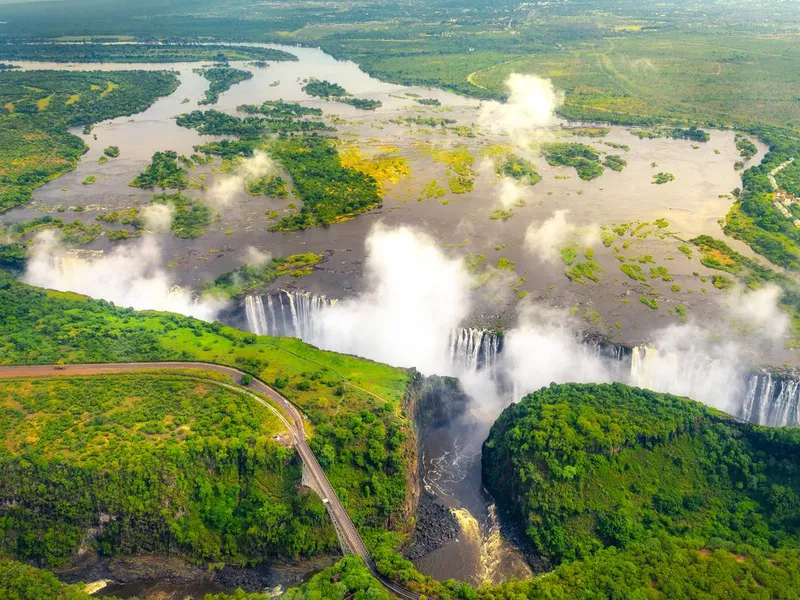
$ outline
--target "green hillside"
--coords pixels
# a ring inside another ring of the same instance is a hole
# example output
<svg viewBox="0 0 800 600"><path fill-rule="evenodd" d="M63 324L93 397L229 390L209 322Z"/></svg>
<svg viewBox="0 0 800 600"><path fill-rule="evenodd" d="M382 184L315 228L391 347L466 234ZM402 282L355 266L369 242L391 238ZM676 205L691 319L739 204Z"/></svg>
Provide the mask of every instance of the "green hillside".
<svg viewBox="0 0 800 600"><path fill-rule="evenodd" d="M483 479L497 501L524 522L526 536L539 553L557 562L586 557L605 547L625 548L660 535L690 537L715 546L742 543L765 552L781 548L800 548L800 430L762 428L737 422L719 412L689 400L618 384L593 385L555 385L530 395L506 409L494 425L483 449Z"/></svg>
<svg viewBox="0 0 800 600"><path fill-rule="evenodd" d="M68 363L178 360L201 361L230 365L262 378L302 409L309 418L310 444L358 527L403 530L408 527L411 506L406 478L415 455L415 445L410 423L402 409L410 378L408 371L354 357L321 351L296 339L259 337L239 330L178 315L117 308L107 302L88 299L79 295L41 290L18 282L9 275L0 272L0 364L49 364L62 360Z"/></svg>

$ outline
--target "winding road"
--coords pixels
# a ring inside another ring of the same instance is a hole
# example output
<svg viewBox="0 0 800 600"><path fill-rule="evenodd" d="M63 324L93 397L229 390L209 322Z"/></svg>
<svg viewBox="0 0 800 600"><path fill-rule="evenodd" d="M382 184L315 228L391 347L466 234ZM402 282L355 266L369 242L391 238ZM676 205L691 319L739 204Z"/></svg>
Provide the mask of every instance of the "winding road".
<svg viewBox="0 0 800 600"><path fill-rule="evenodd" d="M398 597L410 600L419 600L420 595L390 580L379 573L365 545L307 442L304 426L304 418L300 410L286 398L260 380L255 378L246 386L232 386L223 382L209 380L215 383L244 392L277 414L292 435L294 445L313 484L313 488L322 498L340 536L340 540L349 552L359 555L373 575L390 592ZM0 366L0 379L16 379L42 377L96 375L143 371L178 371L197 370L217 372L231 376L236 381L246 374L232 367L209 363L183 362L157 362L153 363L127 363L77 364L64 366L42 365ZM272 406L255 393L264 395L277 405L289 417L290 421Z"/></svg>

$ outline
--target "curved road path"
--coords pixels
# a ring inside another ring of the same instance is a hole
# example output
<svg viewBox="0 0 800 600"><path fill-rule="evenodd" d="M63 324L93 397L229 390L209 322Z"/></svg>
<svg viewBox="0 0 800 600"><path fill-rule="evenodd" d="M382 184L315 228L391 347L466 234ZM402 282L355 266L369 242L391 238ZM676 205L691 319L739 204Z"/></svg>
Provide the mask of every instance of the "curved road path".
<svg viewBox="0 0 800 600"><path fill-rule="evenodd" d="M292 421L288 423L283 416L278 414L294 438L294 445L314 486L315 491L319 493L341 537L341 541L349 551L360 556L373 575L394 595L409 600L418 600L420 595L407 589L383 576L379 573L351 519L339 500L327 477L307 443L304 426L304 417L298 408L283 396L260 380L254 378L249 385L234 388L242 392L254 392L264 395L281 408ZM12 379L40 377L96 375L143 371L176 371L199 370L218 372L228 375L237 380L246 374L232 367L208 363L184 362L157 362L153 363L125 363L77 364L60 367L47 365L0 366L0 379ZM249 395L269 408L274 408L254 394ZM211 380L215 383L230 387L226 383Z"/></svg>

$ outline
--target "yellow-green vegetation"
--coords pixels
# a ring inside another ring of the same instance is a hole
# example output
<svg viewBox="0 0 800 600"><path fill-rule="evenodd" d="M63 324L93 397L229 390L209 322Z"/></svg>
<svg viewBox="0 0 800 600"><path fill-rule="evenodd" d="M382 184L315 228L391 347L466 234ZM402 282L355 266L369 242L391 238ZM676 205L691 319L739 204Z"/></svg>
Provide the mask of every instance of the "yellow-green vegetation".
<svg viewBox="0 0 800 600"><path fill-rule="evenodd" d="M86 148L81 138L66 133L69 126L84 125L123 115L129 115L145 109L158 97L172 92L177 87L177 78L173 73L136 71L121 72L0 71L0 105L6 108L0 111L0 212L30 200L32 190L74 167ZM51 99L45 109L39 110L38 102L44 96ZM103 94L109 82L114 83L113 93ZM70 102L76 95L79 99Z"/></svg>
<svg viewBox="0 0 800 600"><path fill-rule="evenodd" d="M480 158L504 159L512 155L512 147L498 144L494 144L483 147L479 152Z"/></svg>
<svg viewBox="0 0 800 600"><path fill-rule="evenodd" d="M612 148L628 152L629 150L630 152L630 146L624 144L607 141L602 141L603 144Z"/></svg>
<svg viewBox="0 0 800 600"><path fill-rule="evenodd" d="M600 163L600 155L598 151L591 147L584 144L572 142L562 143L543 143L541 149L547 162L552 166L570 166L575 168L579 177L584 180L590 180L599 177L605 171Z"/></svg>
<svg viewBox="0 0 800 600"><path fill-rule="evenodd" d="M102 301L90 300L75 294L46 291L27 286L0 271L0 337L3 341L2 363L109 362L176 360L190 360L232 365L271 384L304 411L314 429L310 444L359 529L392 525L401 529L405 526L406 466L411 457L410 424L400 409L411 377L410 372L354 357L321 351L296 339L260 337L214 323L207 323L178 315L118 309ZM221 502L215 511L231 505Z"/></svg>
<svg viewBox="0 0 800 600"><path fill-rule="evenodd" d="M514 271L516 264L516 262L503 257L502 257L497 260L496 265L495 265L497 269L501 270L505 270Z"/></svg>
<svg viewBox="0 0 800 600"><path fill-rule="evenodd" d="M660 307L657 299L653 297L642 295L639 299L641 303L650 308L656 310Z"/></svg>
<svg viewBox="0 0 800 600"><path fill-rule="evenodd" d="M399 150L395 147L388 147L377 154L369 157L365 156L358 144L353 141L347 141L339 144L339 152L341 163L344 168L353 169L373 178L380 185L381 195L385 190L386 183L396 184L411 174L411 170L405 157L398 155Z"/></svg>
<svg viewBox="0 0 800 600"><path fill-rule="evenodd" d="M659 172L652 176L653 179L652 184L661 185L668 183L675 180L675 175L671 173L665 172Z"/></svg>
<svg viewBox="0 0 800 600"><path fill-rule="evenodd" d="M447 190L442 186L434 179L427 184L422 190L417 200L422 200L434 198L440 198L446 195Z"/></svg>
<svg viewBox="0 0 800 600"><path fill-rule="evenodd" d="M82 182L83 185L91 185L95 183L97 179L97 175L90 175L85 178Z"/></svg>
<svg viewBox="0 0 800 600"><path fill-rule="evenodd" d="M542 179L541 175L537 172L534 164L516 155L509 155L504 161L496 167L496 173L501 176L509 177L524 185L534 185Z"/></svg>
<svg viewBox="0 0 800 600"><path fill-rule="evenodd" d="M482 254L467 254L464 258L465 266L468 272L474 274L478 272L483 264L486 260L486 256Z"/></svg>
<svg viewBox="0 0 800 600"><path fill-rule="evenodd" d="M303 200L303 208L297 213L284 217L270 229L282 231L296 230L348 220L361 213L381 206L379 184L372 176L342 165L341 159L336 149L328 139L315 136L295 136L277 140L270 147L271 153L292 176L293 192Z"/></svg>
<svg viewBox="0 0 800 600"><path fill-rule="evenodd" d="M205 233L205 227L212 222L212 210L200 200L180 193L172 194L157 194L152 197L152 202L156 204L163 204L172 207L171 231L177 238L195 238L201 236Z"/></svg>
<svg viewBox="0 0 800 600"><path fill-rule="evenodd" d="M572 265L575 261L578 255L578 247L574 244L563 246L560 251L560 255L565 265Z"/></svg>
<svg viewBox="0 0 800 600"><path fill-rule="evenodd" d="M624 273L631 279L641 281L646 281L646 278L644 274L640 265L636 264L625 263L620 265L620 270Z"/></svg>
<svg viewBox="0 0 800 600"><path fill-rule="evenodd" d="M297 278L310 274L313 270L323 259L323 255L310 253L279 257L274 257L263 265L243 265L232 271L224 274L203 286L203 294L212 297L230 298L251 292L270 283L279 277L288 275Z"/></svg>
<svg viewBox="0 0 800 600"><path fill-rule="evenodd" d="M686 256L691 259L692 257L692 249L688 246L684 244L682 244L678 246L678 250Z"/></svg>
<svg viewBox="0 0 800 600"><path fill-rule="evenodd" d="M54 95L50 95L36 101L37 110L42 111L47 110L47 109ZM100 97L104 97L102 93Z"/></svg>
<svg viewBox="0 0 800 600"><path fill-rule="evenodd" d="M500 220L504 221L507 220L513 216L513 209L495 209L490 213L489 218L493 220Z"/></svg>
<svg viewBox="0 0 800 600"><path fill-rule="evenodd" d="M661 266L650 268L650 279L661 279L662 281L669 282L673 280L673 277L669 273L666 267Z"/></svg>
<svg viewBox="0 0 800 600"><path fill-rule="evenodd" d="M568 129L570 135L575 136L598 138L604 137L610 133L610 128L606 127L577 127Z"/></svg>
<svg viewBox="0 0 800 600"><path fill-rule="evenodd" d="M712 275L711 280L715 288L723 290L728 289L733 286L734 283L733 280L723 275Z"/></svg>
<svg viewBox="0 0 800 600"><path fill-rule="evenodd" d="M627 165L627 161L618 155L607 155L603 162L605 166L615 171L622 171Z"/></svg>
<svg viewBox="0 0 800 600"><path fill-rule="evenodd" d="M102 222L131 226L131 230L125 228L115 229L107 229L106 235L109 240L122 240L137 237L142 234L144 226L144 221L138 208L133 208L97 214L95 219Z"/></svg>
<svg viewBox="0 0 800 600"><path fill-rule="evenodd" d="M434 160L448 166L448 186L451 192L455 194L461 194L473 190L474 184L475 172L473 168L474 162L474 157L470 152L468 146L458 146L451 148L441 148L426 146L424 149Z"/></svg>
<svg viewBox="0 0 800 600"><path fill-rule="evenodd" d="M107 147L103 150L103 154L107 157L112 158L116 158L120 156L120 150L118 146L113 145Z"/></svg>
<svg viewBox="0 0 800 600"><path fill-rule="evenodd" d="M599 282L599 275L603 270L596 261L591 256L587 256L587 260L575 263L571 266L565 269L565 274L567 278L576 283L585 284L587 280Z"/></svg>
<svg viewBox="0 0 800 600"><path fill-rule="evenodd" d="M298 494L301 466L291 449L272 439L278 434L288 443L287 431L274 413L248 396L206 378L166 374L16 380L0 384L0 408L5 416L0 427L3 496L12 499L14 510L4 512L4 548L17 558L57 565L70 559L93 526L100 529L88 544L102 554L172 551L197 559L243 563L271 555L293 556L316 553L336 545L335 535L318 498L310 492Z"/></svg>
<svg viewBox="0 0 800 600"><path fill-rule="evenodd" d="M80 245L87 244L99 237L102 232L102 226L96 223L84 223L79 220L66 223L60 226L62 241L68 245Z"/></svg>

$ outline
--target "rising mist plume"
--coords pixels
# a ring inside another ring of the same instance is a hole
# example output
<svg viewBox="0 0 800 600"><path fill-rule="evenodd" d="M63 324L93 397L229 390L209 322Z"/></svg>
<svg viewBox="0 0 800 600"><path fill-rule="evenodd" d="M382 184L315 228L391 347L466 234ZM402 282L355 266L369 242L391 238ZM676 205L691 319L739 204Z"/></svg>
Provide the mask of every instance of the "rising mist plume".
<svg viewBox="0 0 800 600"><path fill-rule="evenodd" d="M567 216L570 212L566 209L555 211L551 217L540 223L531 223L526 232L524 242L525 248L543 261L553 263L558 262L560 255L560 249L570 244L578 244L585 247L591 247L600 240L600 231L598 225L579 226L569 222Z"/></svg>
<svg viewBox="0 0 800 600"><path fill-rule="evenodd" d="M217 180L210 189L207 195L208 200L219 207L229 206L235 197L243 192L245 184L258 178L266 176L276 172L275 162L263 150L256 150L252 157L245 159L237 165L235 173Z"/></svg>
<svg viewBox="0 0 800 600"><path fill-rule="evenodd" d="M465 271L461 260L448 258L430 236L416 229L404 226L392 229L380 224L373 227L367 238L365 272L367 290L353 299L339 302L324 311L321 316L319 344L328 349L357 354L394 365L418 368L426 374L450 373L448 346L450 333L469 315L471 279Z"/></svg>
<svg viewBox="0 0 800 600"><path fill-rule="evenodd" d="M490 101L483 104L478 120L480 126L494 133L504 133L514 135L526 135L537 129L555 124L557 120L555 112L564 100L564 93L556 90L551 81L532 75L511 73L505 83L510 95L505 103Z"/></svg>
<svg viewBox="0 0 800 600"><path fill-rule="evenodd" d="M161 248L154 236L146 234L136 242L119 247L105 255L92 259L88 259L67 250L60 244L55 231L45 231L37 235L32 247L32 253L23 280L28 283L39 287L80 293L112 302L117 306L168 311L179 313L210 321L214 319L223 304L219 302L194 300L191 292L177 287L169 273L162 268L163 261Z"/></svg>

